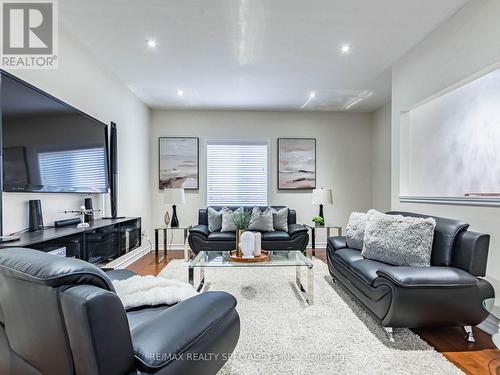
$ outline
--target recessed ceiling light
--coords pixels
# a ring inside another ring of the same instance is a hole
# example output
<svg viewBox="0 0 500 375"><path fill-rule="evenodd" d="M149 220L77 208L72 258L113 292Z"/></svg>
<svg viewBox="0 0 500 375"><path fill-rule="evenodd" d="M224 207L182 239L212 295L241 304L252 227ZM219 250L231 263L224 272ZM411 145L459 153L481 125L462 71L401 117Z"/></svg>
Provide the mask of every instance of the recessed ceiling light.
<svg viewBox="0 0 500 375"><path fill-rule="evenodd" d="M147 39L146 42L146 46L151 49L156 49L158 45L157 41L154 39Z"/></svg>
<svg viewBox="0 0 500 375"><path fill-rule="evenodd" d="M343 54L347 54L351 51L351 47L350 44L342 44L340 47L340 52Z"/></svg>
<svg viewBox="0 0 500 375"><path fill-rule="evenodd" d="M184 92L181 90L177 90L177 94L180 98L181 97L184 95Z"/></svg>
<svg viewBox="0 0 500 375"><path fill-rule="evenodd" d="M311 91L309 94L309 97L312 99L316 97L316 93L315 91Z"/></svg>

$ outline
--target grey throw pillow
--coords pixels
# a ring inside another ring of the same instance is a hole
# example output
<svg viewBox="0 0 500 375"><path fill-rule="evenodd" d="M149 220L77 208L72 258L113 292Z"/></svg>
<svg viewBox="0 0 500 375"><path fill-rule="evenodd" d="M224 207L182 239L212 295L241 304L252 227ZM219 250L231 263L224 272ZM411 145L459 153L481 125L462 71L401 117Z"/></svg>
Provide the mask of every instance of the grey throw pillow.
<svg viewBox="0 0 500 375"><path fill-rule="evenodd" d="M363 241L365 234L366 219L367 215L366 213L353 212L350 216L348 224L346 228L346 241L349 248L361 250L363 249Z"/></svg>
<svg viewBox="0 0 500 375"><path fill-rule="evenodd" d="M273 227L275 231L283 231L288 232L288 208L286 207L279 210L272 209L273 215Z"/></svg>
<svg viewBox="0 0 500 375"><path fill-rule="evenodd" d="M254 207L252 211L252 215L250 225L248 229L256 231L265 232L274 231L273 224L273 209L269 207L262 213L258 207Z"/></svg>
<svg viewBox="0 0 500 375"><path fill-rule="evenodd" d="M222 220L223 212L222 210L218 211L217 211L211 207L208 207L207 211L208 221L208 227L210 232L219 231L221 230L222 226Z"/></svg>
<svg viewBox="0 0 500 375"><path fill-rule="evenodd" d="M380 261L386 263L403 266L415 266L426 267L430 266L432 248L434 233L436 222L433 218L424 218L406 217L399 215L389 215L381 213L375 210L369 210L367 217L363 249L361 254L366 258Z"/></svg>
<svg viewBox="0 0 500 375"><path fill-rule="evenodd" d="M234 211L234 212L230 209L226 207L223 207L221 211L222 211L222 223L221 232L232 232L236 231L236 228L234 222L234 213L237 212L243 211L243 207L241 207Z"/></svg>

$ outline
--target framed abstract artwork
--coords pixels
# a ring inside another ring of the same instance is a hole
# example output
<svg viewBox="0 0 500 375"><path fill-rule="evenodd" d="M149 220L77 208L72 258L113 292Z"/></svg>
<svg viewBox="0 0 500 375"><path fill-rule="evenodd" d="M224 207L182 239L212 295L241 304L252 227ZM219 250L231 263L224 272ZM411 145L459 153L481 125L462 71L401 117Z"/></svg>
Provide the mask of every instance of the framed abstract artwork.
<svg viewBox="0 0 500 375"><path fill-rule="evenodd" d="M199 189L199 138L195 137L159 137L159 189L172 188L183 188L186 190L195 190Z"/></svg>
<svg viewBox="0 0 500 375"><path fill-rule="evenodd" d="M278 138L277 144L278 152L278 189L283 190L296 190L315 189L316 185L316 138Z"/></svg>

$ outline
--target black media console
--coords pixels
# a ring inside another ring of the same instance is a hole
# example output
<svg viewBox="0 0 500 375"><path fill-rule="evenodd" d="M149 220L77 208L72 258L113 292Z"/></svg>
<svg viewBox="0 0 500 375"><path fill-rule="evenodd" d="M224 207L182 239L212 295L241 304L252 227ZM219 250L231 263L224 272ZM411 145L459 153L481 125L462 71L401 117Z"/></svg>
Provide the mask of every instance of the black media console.
<svg viewBox="0 0 500 375"><path fill-rule="evenodd" d="M90 223L90 227L86 228L77 228L75 225L57 228L50 228L33 232L27 232L20 234L20 239L16 241L0 244L0 252L2 248L23 247L34 249L46 252L61 250L65 250L67 257L76 257L97 264L103 264L119 257L141 246L141 218L122 218L120 219L98 219Z"/></svg>

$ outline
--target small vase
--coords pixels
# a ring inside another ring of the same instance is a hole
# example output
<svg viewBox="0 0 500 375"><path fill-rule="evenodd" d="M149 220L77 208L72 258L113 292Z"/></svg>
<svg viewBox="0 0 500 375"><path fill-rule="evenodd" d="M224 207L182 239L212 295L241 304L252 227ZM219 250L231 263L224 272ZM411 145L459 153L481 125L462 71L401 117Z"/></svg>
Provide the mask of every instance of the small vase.
<svg viewBox="0 0 500 375"><path fill-rule="evenodd" d="M164 216L164 222L167 227L169 226L170 222L170 216L168 212L168 210L167 210Z"/></svg>
<svg viewBox="0 0 500 375"><path fill-rule="evenodd" d="M242 256L242 252L240 246L240 242L241 234L246 230L238 229L236 231L236 256L240 257Z"/></svg>

